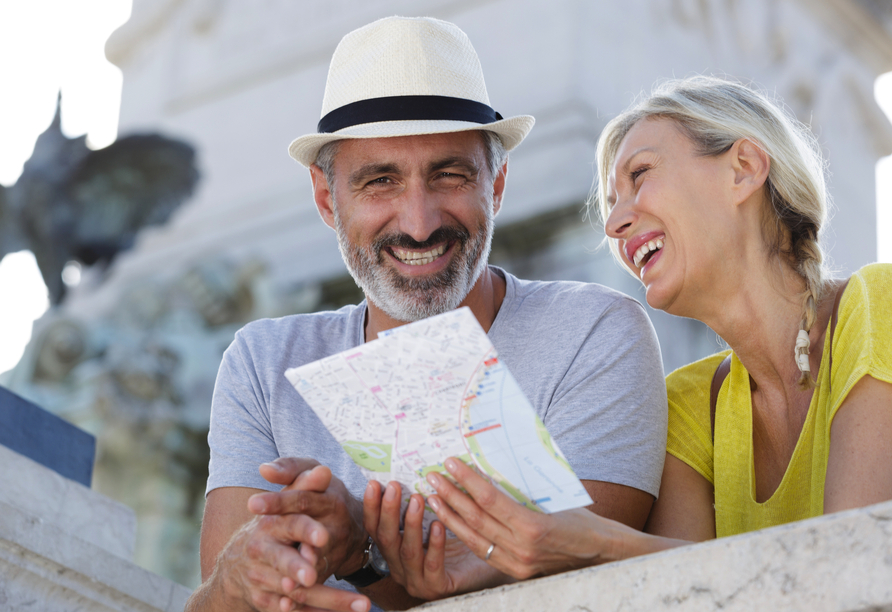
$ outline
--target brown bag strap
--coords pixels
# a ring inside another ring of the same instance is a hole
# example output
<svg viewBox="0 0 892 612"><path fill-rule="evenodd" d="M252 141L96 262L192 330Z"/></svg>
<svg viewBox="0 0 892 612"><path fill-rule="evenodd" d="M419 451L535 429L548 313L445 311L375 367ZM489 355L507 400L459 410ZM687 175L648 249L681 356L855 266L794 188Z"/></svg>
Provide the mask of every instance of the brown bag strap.
<svg viewBox="0 0 892 612"><path fill-rule="evenodd" d="M715 371L711 384L710 395L710 410L712 439L714 443L715 431L715 421L717 401L722 384L730 372L731 362L731 356L730 354L724 358ZM832 375L832 340L837 324L840 301L850 279L847 279L838 289L835 298L831 321L831 325L829 336L826 341L830 343L829 352L829 362L830 372Z"/></svg>
<svg viewBox="0 0 892 612"><path fill-rule="evenodd" d="M841 299L850 279L848 279L838 288L836 295L831 320L831 327L829 333L829 337L825 340L830 344L828 354L828 362L829 370L828 375L832 376L832 342L838 319L838 312Z"/></svg>
<svg viewBox="0 0 892 612"><path fill-rule="evenodd" d="M715 436L715 421L717 401L722 384L729 374L731 366L731 353L722 360L717 368L712 379L710 393L710 406L711 432L713 443Z"/></svg>

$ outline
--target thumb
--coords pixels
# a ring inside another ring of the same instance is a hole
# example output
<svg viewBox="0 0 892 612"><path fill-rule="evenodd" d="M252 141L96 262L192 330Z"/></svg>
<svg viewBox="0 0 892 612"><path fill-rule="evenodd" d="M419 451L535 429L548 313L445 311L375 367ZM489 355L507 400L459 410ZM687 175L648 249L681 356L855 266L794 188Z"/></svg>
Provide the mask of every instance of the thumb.
<svg viewBox="0 0 892 612"><path fill-rule="evenodd" d="M291 458L279 458L271 462L262 464L259 469L261 475L270 483L284 485L291 485L303 473L308 471L319 465L318 461L308 458Z"/></svg>

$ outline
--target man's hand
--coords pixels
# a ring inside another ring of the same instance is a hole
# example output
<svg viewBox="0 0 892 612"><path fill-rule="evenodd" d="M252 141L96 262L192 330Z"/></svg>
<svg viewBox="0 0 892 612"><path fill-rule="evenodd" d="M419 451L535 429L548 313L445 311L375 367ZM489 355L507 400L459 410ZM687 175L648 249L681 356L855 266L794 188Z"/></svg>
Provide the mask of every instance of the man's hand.
<svg viewBox="0 0 892 612"><path fill-rule="evenodd" d="M321 575L317 580L320 584L331 574L348 575L362 568L363 560L363 550L368 537L362 523L362 503L352 496L340 480L333 477L329 468L321 465L315 460L303 458L281 458L261 466L261 475L271 483L287 485L281 491L256 494L249 499L248 508L253 514L285 516L295 514L310 517L324 529L329 537L320 545L305 539L300 541L306 543L301 548L305 556L316 554L322 562Z"/></svg>
<svg viewBox="0 0 892 612"><path fill-rule="evenodd" d="M441 523L436 521L431 525L430 536L426 551L423 540L422 522L424 511L424 498L418 494L412 496L406 512L404 530L400 533L401 486L396 482L389 483L382 496L381 485L373 480L367 487L363 502L365 527L372 536L388 563L392 578L405 587L410 595L426 600L437 599L510 582L510 578L494 569L478 558L460 541L453 538L447 539L445 529Z"/></svg>
<svg viewBox="0 0 892 612"><path fill-rule="evenodd" d="M349 545L334 542L327 525L336 526L343 522L344 505L336 502L340 495L325 493L332 482L330 470L313 462L281 460L274 464L264 464L260 473L273 483L288 484L282 493L243 497L250 489L218 489L209 496L203 527L203 566L205 581L190 599L187 610L257 610L273 612L295 610L338 610L346 612L366 612L371 606L367 597L320 584L335 570L326 554L343 556ZM278 514L255 516L243 524L239 516L250 516L249 510L255 513L259 510L279 510ZM214 543L228 537L227 525L240 525L224 545L218 544L219 555L214 553ZM228 507L227 501L234 502L239 498L243 499L240 513ZM304 515L287 511L294 504L307 511ZM346 490L338 480L334 490L346 495ZM353 500L355 514L358 500Z"/></svg>

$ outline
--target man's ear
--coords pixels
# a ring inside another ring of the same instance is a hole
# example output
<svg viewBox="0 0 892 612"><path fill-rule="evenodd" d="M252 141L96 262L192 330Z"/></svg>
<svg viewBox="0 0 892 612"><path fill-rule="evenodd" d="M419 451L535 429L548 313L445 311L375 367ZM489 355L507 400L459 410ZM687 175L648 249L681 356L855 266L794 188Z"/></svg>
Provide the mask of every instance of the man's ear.
<svg viewBox="0 0 892 612"><path fill-rule="evenodd" d="M501 205L506 185L508 166L508 161L506 160L493 181L493 217L499 212Z"/></svg>
<svg viewBox="0 0 892 612"><path fill-rule="evenodd" d="M734 173L734 188L739 192L738 202L742 203L755 193L761 190L766 183L770 169L770 158L761 146L746 138L735 141L730 150L730 159Z"/></svg>
<svg viewBox="0 0 892 612"><path fill-rule="evenodd" d="M330 187L321 169L317 165L313 164L309 168L315 203L318 211L324 223L333 229L335 229L333 203L333 199Z"/></svg>

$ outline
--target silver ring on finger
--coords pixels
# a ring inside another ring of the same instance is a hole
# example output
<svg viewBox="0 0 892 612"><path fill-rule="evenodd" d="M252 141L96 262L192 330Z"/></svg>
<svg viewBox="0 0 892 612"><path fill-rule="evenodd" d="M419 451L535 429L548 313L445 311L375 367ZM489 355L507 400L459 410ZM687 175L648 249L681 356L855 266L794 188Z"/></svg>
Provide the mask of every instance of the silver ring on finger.
<svg viewBox="0 0 892 612"><path fill-rule="evenodd" d="M486 554L485 555L485 559L487 562L490 558L496 546L495 543L492 543L487 550Z"/></svg>

